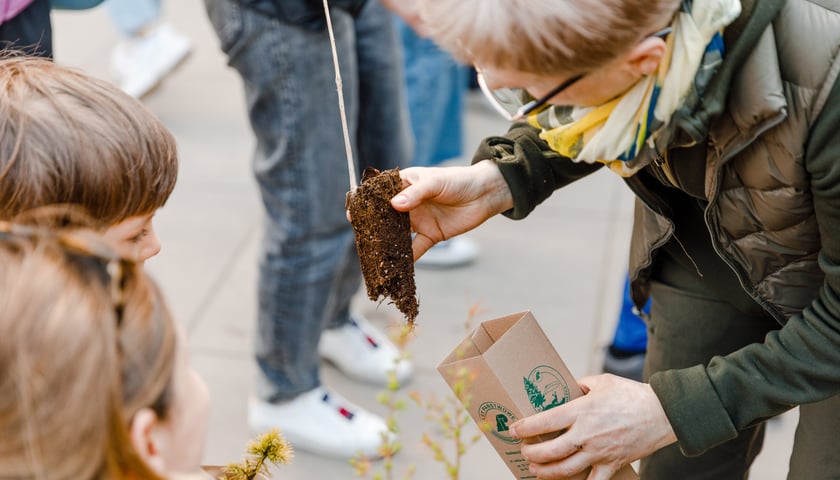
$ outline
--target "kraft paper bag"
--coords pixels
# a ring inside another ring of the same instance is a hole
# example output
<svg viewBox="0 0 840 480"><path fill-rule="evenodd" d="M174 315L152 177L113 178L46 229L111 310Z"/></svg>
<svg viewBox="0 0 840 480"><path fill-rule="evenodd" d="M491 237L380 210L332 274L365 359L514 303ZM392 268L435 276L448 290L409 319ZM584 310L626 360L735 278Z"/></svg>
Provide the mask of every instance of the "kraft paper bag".
<svg viewBox="0 0 840 480"><path fill-rule="evenodd" d="M509 426L518 419L556 407L584 394L530 311L525 311L480 323L436 368L453 390L464 387L464 369L470 373L470 381L466 382L471 394L467 407L472 418L484 430L485 436L517 479L537 479L528 470L528 463L521 454L521 440L509 436ZM629 464L613 476L613 480L637 480L638 476ZM585 480L588 472L573 476L574 480ZM556 437L559 433L539 438L540 442Z"/></svg>

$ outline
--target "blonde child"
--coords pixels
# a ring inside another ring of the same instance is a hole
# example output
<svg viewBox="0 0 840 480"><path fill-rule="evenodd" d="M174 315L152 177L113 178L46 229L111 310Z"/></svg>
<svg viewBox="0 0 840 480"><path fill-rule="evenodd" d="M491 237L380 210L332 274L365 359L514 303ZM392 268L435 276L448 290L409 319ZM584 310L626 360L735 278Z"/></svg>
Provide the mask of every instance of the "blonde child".
<svg viewBox="0 0 840 480"><path fill-rule="evenodd" d="M120 255L141 263L159 252L160 244L152 223L155 212L165 204L175 185L178 165L175 139L167 129L146 107L111 84L46 60L28 57L15 56L0 59L0 220L8 220L40 207L67 203L84 208L98 223L98 229Z"/></svg>

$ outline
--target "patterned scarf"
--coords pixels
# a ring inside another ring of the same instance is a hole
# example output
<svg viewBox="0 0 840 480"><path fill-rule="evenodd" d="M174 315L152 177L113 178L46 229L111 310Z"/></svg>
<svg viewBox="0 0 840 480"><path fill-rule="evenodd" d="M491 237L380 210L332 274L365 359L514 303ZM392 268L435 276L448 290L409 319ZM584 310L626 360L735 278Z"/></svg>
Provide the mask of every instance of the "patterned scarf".
<svg viewBox="0 0 840 480"><path fill-rule="evenodd" d="M737 18L741 11L740 0L683 0L681 9L671 26L672 30L666 40L666 52L656 72L641 79L624 94L602 105L594 107L554 106L528 117L529 124L543 130L540 135L552 149L576 162L605 163L613 171L624 177L632 176L650 161L636 158L646 141L650 143L668 122L676 109L689 98L697 101L723 58L724 46L721 31Z"/></svg>

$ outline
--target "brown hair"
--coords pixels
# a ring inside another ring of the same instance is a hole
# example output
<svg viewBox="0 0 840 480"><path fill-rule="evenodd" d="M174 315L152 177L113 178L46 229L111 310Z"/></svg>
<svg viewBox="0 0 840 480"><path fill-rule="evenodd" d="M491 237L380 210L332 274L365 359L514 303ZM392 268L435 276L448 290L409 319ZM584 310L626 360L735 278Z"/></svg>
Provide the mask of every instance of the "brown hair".
<svg viewBox="0 0 840 480"><path fill-rule="evenodd" d="M0 219L8 220L32 208L55 204L74 204L83 207L105 227L134 216L150 214L163 206L174 188L178 166L175 139L163 124L146 107L111 84L44 59L8 55L0 60Z"/></svg>
<svg viewBox="0 0 840 480"><path fill-rule="evenodd" d="M139 409L150 406L163 419L170 406L176 344L175 328L162 296L153 282L133 263L120 259L96 239L81 232L54 233L35 227L18 227L0 221L0 403L0 478L29 479L70 479L157 478L134 451L129 438L129 422Z"/></svg>
<svg viewBox="0 0 840 480"><path fill-rule="evenodd" d="M680 0L421 0L421 16L428 27L431 38L463 62L480 66L506 69L536 74L567 74L582 73L599 68L629 49L645 36L664 27L677 10Z"/></svg>

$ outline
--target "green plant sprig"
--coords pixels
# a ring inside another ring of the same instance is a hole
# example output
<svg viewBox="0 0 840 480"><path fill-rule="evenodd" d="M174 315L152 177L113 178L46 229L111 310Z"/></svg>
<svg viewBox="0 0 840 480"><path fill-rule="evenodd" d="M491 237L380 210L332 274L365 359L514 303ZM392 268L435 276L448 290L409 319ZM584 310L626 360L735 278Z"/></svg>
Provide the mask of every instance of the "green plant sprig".
<svg viewBox="0 0 840 480"><path fill-rule="evenodd" d="M278 429L271 429L250 442L247 448L247 455L241 462L228 464L224 471L224 476L219 480L252 480L261 474L267 474L268 464L278 465L290 463L294 455L293 448L281 435Z"/></svg>

